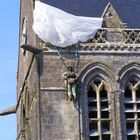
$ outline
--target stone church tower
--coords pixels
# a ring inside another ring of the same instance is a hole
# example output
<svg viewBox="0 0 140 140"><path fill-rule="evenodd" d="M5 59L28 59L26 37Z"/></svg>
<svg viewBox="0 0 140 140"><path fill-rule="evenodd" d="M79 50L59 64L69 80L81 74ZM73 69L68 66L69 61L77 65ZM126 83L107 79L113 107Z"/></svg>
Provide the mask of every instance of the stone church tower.
<svg viewBox="0 0 140 140"><path fill-rule="evenodd" d="M133 1L121 0L110 0L110 2L107 0L80 0L60 0L41 0L44 2L76 15L104 17L104 22L102 28L97 32L94 38L82 43L81 42L77 48L75 45L65 49L55 48L51 45L43 42L36 36L32 29L33 18L34 0L21 0L20 17L20 34L19 57L17 80L17 104L13 111L9 109L9 114L16 111L17 115L17 140L140 140L140 29L138 29L140 26L140 1L138 0ZM67 90L65 87L63 75L66 70L65 66L72 66L77 74L77 101L68 101ZM8 114L8 110L1 112L1 115Z"/></svg>

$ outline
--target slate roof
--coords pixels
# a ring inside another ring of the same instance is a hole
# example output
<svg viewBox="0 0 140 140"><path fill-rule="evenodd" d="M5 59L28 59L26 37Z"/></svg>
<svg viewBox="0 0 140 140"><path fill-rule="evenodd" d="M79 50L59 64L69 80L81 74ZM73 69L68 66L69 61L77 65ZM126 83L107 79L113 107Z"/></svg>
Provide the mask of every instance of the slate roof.
<svg viewBox="0 0 140 140"><path fill-rule="evenodd" d="M105 8L108 3L108 2L112 2L111 3L124 23L127 23L127 26L130 28L140 28L140 0L41 0L44 2L50 5L54 6L70 13L76 15L85 16L100 17L102 14Z"/></svg>

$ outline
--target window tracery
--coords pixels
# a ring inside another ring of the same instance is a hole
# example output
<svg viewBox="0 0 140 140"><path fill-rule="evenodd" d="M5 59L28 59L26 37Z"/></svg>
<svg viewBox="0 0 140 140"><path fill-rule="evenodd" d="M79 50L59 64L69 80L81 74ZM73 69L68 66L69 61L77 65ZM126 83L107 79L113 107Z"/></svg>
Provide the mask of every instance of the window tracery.
<svg viewBox="0 0 140 140"><path fill-rule="evenodd" d="M108 98L108 94L104 81L99 79L96 79L92 84L89 89L88 92L88 99L89 117L89 132L90 140L110 140L111 135L110 128L110 121L111 123L110 115L109 102Z"/></svg>
<svg viewBox="0 0 140 140"><path fill-rule="evenodd" d="M124 109L125 107L124 111L126 123L126 134L127 140L136 140L140 139L140 81L138 81L135 79L130 81L127 84L126 89L125 87L124 98Z"/></svg>

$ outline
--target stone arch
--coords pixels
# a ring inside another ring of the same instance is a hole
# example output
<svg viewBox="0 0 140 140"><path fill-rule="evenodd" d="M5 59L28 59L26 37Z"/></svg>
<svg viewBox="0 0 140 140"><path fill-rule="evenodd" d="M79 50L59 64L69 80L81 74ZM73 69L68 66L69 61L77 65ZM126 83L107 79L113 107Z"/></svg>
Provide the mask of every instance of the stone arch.
<svg viewBox="0 0 140 140"><path fill-rule="evenodd" d="M96 79L94 78L98 77L106 81L111 84L112 84L111 88L110 86L111 90L115 90L117 88L116 84L115 73L114 69L113 69L110 67L102 63L97 62L95 63L89 64L89 65L83 68L83 69L79 75L78 82L79 80L79 85L81 85L83 87L87 87L89 83L90 84L92 81L92 79Z"/></svg>
<svg viewBox="0 0 140 140"><path fill-rule="evenodd" d="M119 87L122 92L121 93L121 115L122 131L124 139L135 139L136 136L138 136L138 125L137 121L133 120L133 118L137 118L135 119L137 120L139 114L138 113L137 107L138 107L137 101L140 97L139 92L140 94L140 64L135 62L132 62L128 64L121 69L118 74L118 79ZM133 129L136 133L133 135L132 136L129 132L129 130Z"/></svg>
<svg viewBox="0 0 140 140"><path fill-rule="evenodd" d="M127 82L131 80L131 78L136 78L138 80L139 79L140 81L140 64L134 62L132 63L131 63L125 66L119 71L117 80L118 80L119 85L121 90L124 90Z"/></svg>

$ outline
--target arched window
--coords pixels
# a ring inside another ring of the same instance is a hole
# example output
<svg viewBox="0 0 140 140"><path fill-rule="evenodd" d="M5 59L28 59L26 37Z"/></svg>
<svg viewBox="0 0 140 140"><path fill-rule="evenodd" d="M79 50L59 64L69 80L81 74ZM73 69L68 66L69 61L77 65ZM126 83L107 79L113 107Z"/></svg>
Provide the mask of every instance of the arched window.
<svg viewBox="0 0 140 140"><path fill-rule="evenodd" d="M137 79L133 77L132 79L127 82L125 89L124 96L124 114L126 122L126 134L127 140L139 140L140 138L140 81Z"/></svg>
<svg viewBox="0 0 140 140"><path fill-rule="evenodd" d="M115 116L116 112L120 114L115 110L119 109L119 106L117 104L117 109L115 108L116 104L115 105L117 95L115 93L116 87L115 80L116 80L113 74L115 72L110 68L109 68L105 65L99 63L95 63L88 66L84 69L79 78L78 82L80 83L78 89L79 89L80 97L79 95L80 108L82 112L81 114L82 126L82 133L81 137L84 139L89 140L118 140L117 134L118 130L116 126L115 127L118 117Z"/></svg>
<svg viewBox="0 0 140 140"><path fill-rule="evenodd" d="M109 106L108 93L106 88L105 83L104 81L100 79L96 79L90 86L88 90L87 96L88 98L88 102L89 120L89 134L90 140L109 140L111 139L110 124L111 119L110 118L110 111Z"/></svg>

